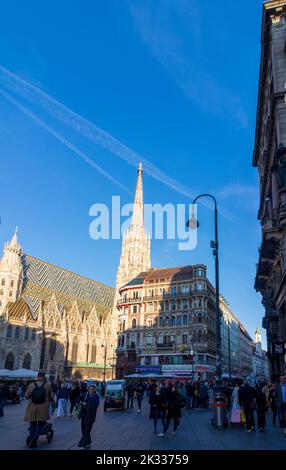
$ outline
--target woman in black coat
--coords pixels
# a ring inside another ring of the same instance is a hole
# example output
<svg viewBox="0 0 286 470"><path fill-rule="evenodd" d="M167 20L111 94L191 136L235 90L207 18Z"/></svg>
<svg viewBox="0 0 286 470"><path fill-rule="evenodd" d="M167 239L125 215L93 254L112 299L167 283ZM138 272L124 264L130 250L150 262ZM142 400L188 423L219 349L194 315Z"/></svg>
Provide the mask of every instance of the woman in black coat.
<svg viewBox="0 0 286 470"><path fill-rule="evenodd" d="M166 422L163 432L158 437L162 437L166 436L167 431L169 427L170 423L173 418L174 421L174 425L173 430L171 434L176 435L177 428L179 423L179 420L181 417L180 396L178 392L175 387L176 386L172 386L172 391L168 394L168 400Z"/></svg>
<svg viewBox="0 0 286 470"><path fill-rule="evenodd" d="M163 392L161 390L159 385L155 385L150 392L149 400L150 408L150 413L149 418L154 420L154 433L157 433L157 425L158 419L161 419L164 430L165 425L166 407L166 405Z"/></svg>

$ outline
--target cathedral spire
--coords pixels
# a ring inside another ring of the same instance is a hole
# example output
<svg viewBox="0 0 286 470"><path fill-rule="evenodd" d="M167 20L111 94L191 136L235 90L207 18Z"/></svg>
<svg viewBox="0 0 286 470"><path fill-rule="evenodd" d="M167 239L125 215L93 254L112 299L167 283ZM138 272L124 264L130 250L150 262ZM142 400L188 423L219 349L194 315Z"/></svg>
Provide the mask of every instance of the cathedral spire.
<svg viewBox="0 0 286 470"><path fill-rule="evenodd" d="M143 187L142 178L143 172L142 163L140 163L137 172L137 180L135 196L134 203L133 212L132 225L138 227L144 227L144 216L143 195Z"/></svg>
<svg viewBox="0 0 286 470"><path fill-rule="evenodd" d="M142 165L140 162L137 172L137 180L133 210L132 222L126 233L123 237L122 244L122 252L119 266L117 274L117 279L116 284L118 288L122 286L131 279L137 276L140 272L149 270L151 266L150 253L150 240L145 232L144 221L143 187L143 170Z"/></svg>

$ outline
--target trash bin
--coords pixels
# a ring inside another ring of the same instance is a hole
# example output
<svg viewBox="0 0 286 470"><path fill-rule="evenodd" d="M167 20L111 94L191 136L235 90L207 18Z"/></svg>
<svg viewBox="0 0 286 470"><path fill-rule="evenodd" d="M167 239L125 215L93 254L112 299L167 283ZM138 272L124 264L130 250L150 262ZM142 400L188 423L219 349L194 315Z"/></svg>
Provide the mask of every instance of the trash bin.
<svg viewBox="0 0 286 470"><path fill-rule="evenodd" d="M224 392L220 389L214 390L213 412L212 425L217 429L223 429L227 427L228 426L227 413L226 402L226 398Z"/></svg>

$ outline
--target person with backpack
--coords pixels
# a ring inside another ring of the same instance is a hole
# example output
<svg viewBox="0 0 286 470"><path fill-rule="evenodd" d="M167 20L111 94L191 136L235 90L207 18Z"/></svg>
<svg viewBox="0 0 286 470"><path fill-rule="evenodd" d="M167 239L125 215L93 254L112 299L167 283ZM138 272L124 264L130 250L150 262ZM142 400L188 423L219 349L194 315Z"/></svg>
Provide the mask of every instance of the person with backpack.
<svg viewBox="0 0 286 470"><path fill-rule="evenodd" d="M25 397L29 401L27 406L25 416L23 420L30 423L29 432L30 434L28 438L29 447L33 448L37 447L37 441L46 423L49 418L49 404L52 397L52 388L50 384L45 381L45 372L39 372L37 378L35 382L30 384L26 392Z"/></svg>

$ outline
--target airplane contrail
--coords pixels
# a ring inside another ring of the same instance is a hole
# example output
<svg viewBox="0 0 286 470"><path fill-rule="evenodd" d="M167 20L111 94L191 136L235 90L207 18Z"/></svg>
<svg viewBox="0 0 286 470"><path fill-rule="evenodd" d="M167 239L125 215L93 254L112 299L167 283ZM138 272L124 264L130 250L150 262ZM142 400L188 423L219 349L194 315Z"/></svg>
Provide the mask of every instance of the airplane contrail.
<svg viewBox="0 0 286 470"><path fill-rule="evenodd" d="M0 95L6 98L9 102L13 104L26 115L43 128L54 137L69 149L80 157L86 162L107 178L112 182L122 189L130 194L130 192L127 188L92 160L84 153L59 133L52 128L52 127L48 125L41 119L27 108L20 103L8 93L0 88Z"/></svg>
<svg viewBox="0 0 286 470"><path fill-rule="evenodd" d="M90 140L120 157L128 163L138 167L139 162L143 162L144 171L152 177L177 192L189 198L193 199L195 195L186 187L174 179L170 177L148 160L137 153L125 145L108 133L98 127L93 123L75 112L36 86L21 78L4 67L0 65L0 81L4 87L33 103L40 106L50 115L62 123L71 128ZM207 201L201 201L205 206L211 207Z"/></svg>

